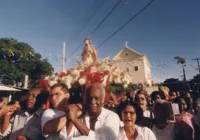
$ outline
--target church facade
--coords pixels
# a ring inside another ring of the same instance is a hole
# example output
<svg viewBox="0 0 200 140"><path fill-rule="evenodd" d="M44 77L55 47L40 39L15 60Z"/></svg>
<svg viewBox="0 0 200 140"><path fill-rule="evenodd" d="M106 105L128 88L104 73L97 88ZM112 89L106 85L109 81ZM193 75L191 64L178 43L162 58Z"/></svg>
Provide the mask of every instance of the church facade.
<svg viewBox="0 0 200 140"><path fill-rule="evenodd" d="M114 56L112 60L112 64L117 67L121 69L120 70L125 72L128 73L132 80L132 83L136 84L140 83L142 84L151 86L152 85L151 70L151 66L149 61L146 55L142 54L139 53L130 48L126 45L125 46L118 54Z"/></svg>

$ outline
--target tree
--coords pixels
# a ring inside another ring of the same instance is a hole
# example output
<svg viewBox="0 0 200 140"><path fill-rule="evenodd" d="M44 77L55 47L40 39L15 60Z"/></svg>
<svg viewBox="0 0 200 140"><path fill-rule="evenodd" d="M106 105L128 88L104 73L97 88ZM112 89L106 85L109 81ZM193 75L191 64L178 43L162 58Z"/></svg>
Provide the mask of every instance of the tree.
<svg viewBox="0 0 200 140"><path fill-rule="evenodd" d="M196 74L198 75L195 75L191 81L194 83L200 83L200 74Z"/></svg>
<svg viewBox="0 0 200 140"><path fill-rule="evenodd" d="M169 83L173 83L180 82L178 78L168 78L170 79L166 79L163 83L165 84Z"/></svg>
<svg viewBox="0 0 200 140"><path fill-rule="evenodd" d="M15 39L11 38L0 38L0 79L1 83L9 85L12 85L25 82L24 81L24 76L29 74L30 82L31 80L30 85L35 86L36 84L39 80L41 75L48 75L52 74L53 70L54 70L52 66L48 61L47 59L42 59L41 55L35 52L33 48L29 45L28 44L23 42L19 42Z"/></svg>
<svg viewBox="0 0 200 140"><path fill-rule="evenodd" d="M185 64L186 62L184 58L177 56L173 58L177 60L177 63L182 65L183 73L183 80L186 81L185 68L186 65Z"/></svg>

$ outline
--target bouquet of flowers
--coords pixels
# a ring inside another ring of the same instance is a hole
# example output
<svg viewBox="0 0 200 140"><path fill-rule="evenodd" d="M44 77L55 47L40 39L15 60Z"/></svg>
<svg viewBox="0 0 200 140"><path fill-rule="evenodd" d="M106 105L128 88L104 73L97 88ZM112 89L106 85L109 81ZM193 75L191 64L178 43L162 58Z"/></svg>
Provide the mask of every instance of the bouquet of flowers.
<svg viewBox="0 0 200 140"><path fill-rule="evenodd" d="M129 76L124 72L120 71L120 69L116 67L115 67L107 61L102 61L95 64L91 64L91 65L86 67L80 66L73 68L70 69L66 72L56 73L50 76L45 77L45 80L48 81L50 87L51 86L60 82L65 83L68 87L69 89L73 87L73 85L78 83L80 86L84 85L88 86L87 85L94 83L101 83L107 88L110 83L114 83L121 84L126 88L130 82L131 80Z"/></svg>

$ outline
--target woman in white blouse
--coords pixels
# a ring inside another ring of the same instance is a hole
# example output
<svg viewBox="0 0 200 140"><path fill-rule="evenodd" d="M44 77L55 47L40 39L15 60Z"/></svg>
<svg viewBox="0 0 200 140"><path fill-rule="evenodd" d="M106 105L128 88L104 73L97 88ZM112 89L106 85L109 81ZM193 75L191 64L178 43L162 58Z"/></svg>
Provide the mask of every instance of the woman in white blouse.
<svg viewBox="0 0 200 140"><path fill-rule="evenodd" d="M147 95L146 91L139 91L136 93L135 100L137 104L137 106L141 108L143 112L143 116L148 118L152 118L151 113L148 109L147 106L148 103L147 98L148 95Z"/></svg>
<svg viewBox="0 0 200 140"><path fill-rule="evenodd" d="M154 134L150 129L146 127L142 127L135 125L136 117L137 117L136 113L136 109L135 106L132 102L128 101L121 103L118 108L118 112L122 121L122 123L119 134L118 139L119 140L156 140L156 138Z"/></svg>

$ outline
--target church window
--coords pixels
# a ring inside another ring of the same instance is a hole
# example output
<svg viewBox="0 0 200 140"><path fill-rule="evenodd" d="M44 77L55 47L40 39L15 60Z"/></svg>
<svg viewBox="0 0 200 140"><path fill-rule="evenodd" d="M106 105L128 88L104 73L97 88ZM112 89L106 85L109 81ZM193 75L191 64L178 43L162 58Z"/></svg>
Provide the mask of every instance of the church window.
<svg viewBox="0 0 200 140"><path fill-rule="evenodd" d="M136 71L138 71L138 66L135 66L134 69Z"/></svg>
<svg viewBox="0 0 200 140"><path fill-rule="evenodd" d="M128 53L125 53L125 56L128 56Z"/></svg>
<svg viewBox="0 0 200 140"><path fill-rule="evenodd" d="M127 68L127 72L129 72L129 68Z"/></svg>

